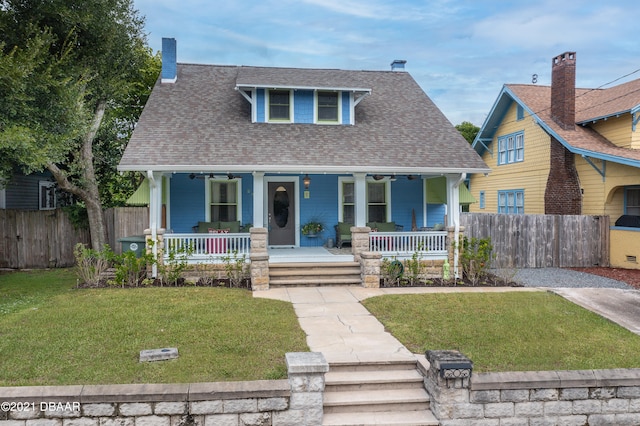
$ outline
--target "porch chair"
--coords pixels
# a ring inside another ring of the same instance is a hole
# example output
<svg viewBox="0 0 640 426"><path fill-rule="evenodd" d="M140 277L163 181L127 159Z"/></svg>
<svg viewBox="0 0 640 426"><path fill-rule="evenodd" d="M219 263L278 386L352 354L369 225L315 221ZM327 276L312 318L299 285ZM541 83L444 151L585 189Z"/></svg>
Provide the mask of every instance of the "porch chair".
<svg viewBox="0 0 640 426"><path fill-rule="evenodd" d="M353 225L348 223L338 222L338 224L334 226L336 233L336 247L341 248L344 243L347 243L351 245L351 233L350 229Z"/></svg>

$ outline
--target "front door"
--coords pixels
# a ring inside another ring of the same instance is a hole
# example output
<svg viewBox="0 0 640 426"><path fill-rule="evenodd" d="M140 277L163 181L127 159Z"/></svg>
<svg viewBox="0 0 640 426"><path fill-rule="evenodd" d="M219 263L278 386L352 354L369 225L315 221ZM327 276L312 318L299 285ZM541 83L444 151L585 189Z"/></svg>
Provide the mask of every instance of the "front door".
<svg viewBox="0 0 640 426"><path fill-rule="evenodd" d="M269 245L274 246L295 246L296 229L295 216L295 203L294 182L268 182L268 215Z"/></svg>

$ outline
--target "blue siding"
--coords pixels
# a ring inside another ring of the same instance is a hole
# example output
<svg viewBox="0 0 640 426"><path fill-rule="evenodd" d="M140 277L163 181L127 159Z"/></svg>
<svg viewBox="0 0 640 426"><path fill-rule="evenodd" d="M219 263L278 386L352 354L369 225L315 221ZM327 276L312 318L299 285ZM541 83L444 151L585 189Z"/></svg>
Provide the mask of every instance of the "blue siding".
<svg viewBox="0 0 640 426"><path fill-rule="evenodd" d="M256 100L256 106L257 110L256 121L262 123L266 122L265 113L266 102L265 93L265 89L257 89Z"/></svg>
<svg viewBox="0 0 640 426"><path fill-rule="evenodd" d="M253 220L253 176L250 174L241 174L242 188L242 195L241 193L242 203L241 224L244 225L248 224L252 224Z"/></svg>
<svg viewBox="0 0 640 426"><path fill-rule="evenodd" d="M298 90L294 92L294 123L314 123L314 110L315 106L314 97L314 92L309 90Z"/></svg>
<svg viewBox="0 0 640 426"><path fill-rule="evenodd" d="M342 92L342 124L346 125L351 124L350 119L350 94L347 92Z"/></svg>
<svg viewBox="0 0 640 426"><path fill-rule="evenodd" d="M205 189L204 180L200 179L190 179L188 174L176 174L170 179L171 191L170 189L171 205L171 229L176 233L188 233L192 232L192 227L196 225L198 221L205 221Z"/></svg>
<svg viewBox="0 0 640 426"><path fill-rule="evenodd" d="M331 238L335 240L335 233L334 226L338 221L338 201L337 197L338 185L338 176L334 175L310 175L311 181L309 192L310 198L304 199L304 186L301 179L299 198L300 212L300 228L306 223L315 218L324 224L325 229L318 238L309 238L301 234L300 241L300 246L317 246L324 245L327 239Z"/></svg>
<svg viewBox="0 0 640 426"><path fill-rule="evenodd" d="M423 183L422 179L411 180L400 178L394 182L391 182L392 220L398 225L403 225L405 231L410 231L412 222L412 211L415 210L416 220L417 227L422 227L423 209L424 198L422 194L423 190Z"/></svg>
<svg viewBox="0 0 640 426"><path fill-rule="evenodd" d="M433 227L437 224L445 224L444 217L446 213L446 205L442 204L427 204L427 227Z"/></svg>

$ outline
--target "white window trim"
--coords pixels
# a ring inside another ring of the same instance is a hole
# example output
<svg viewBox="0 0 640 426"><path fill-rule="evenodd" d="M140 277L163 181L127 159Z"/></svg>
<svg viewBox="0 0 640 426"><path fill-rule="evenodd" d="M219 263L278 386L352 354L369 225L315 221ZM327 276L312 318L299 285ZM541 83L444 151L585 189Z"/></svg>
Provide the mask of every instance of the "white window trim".
<svg viewBox="0 0 640 426"><path fill-rule="evenodd" d="M314 117L313 119L315 124L328 125L338 125L342 124L342 91L322 90L314 90ZM319 92L337 93L337 120L319 120L318 115L319 106L318 102L319 102L318 96Z"/></svg>
<svg viewBox="0 0 640 426"><path fill-rule="evenodd" d="M366 183L385 183L386 212L387 222L392 222L391 189L391 181L389 177L379 180L375 180L371 177L366 177ZM343 176L338 178L338 221L343 222L343 183L355 183L355 178ZM365 200L366 206L366 222L370 222L368 215L368 209L369 201L367 194L367 199ZM368 195L368 188L366 192Z"/></svg>
<svg viewBox="0 0 640 426"><path fill-rule="evenodd" d="M205 221L211 221L211 200L212 182L237 182L236 188L237 206L237 219L241 225L243 224L242 217L242 179L238 178L233 179L229 179L225 177L216 177L212 178L207 178L207 182L205 186Z"/></svg>
<svg viewBox="0 0 640 426"><path fill-rule="evenodd" d="M39 181L38 200L39 206L39 210L54 210L56 207L56 203L55 186L55 182L47 181ZM43 206L42 203L42 194L43 188L49 188L53 189L54 193L53 202L53 206Z"/></svg>
<svg viewBox="0 0 640 426"><path fill-rule="evenodd" d="M287 124L295 122L294 117L294 91L289 89L267 89L265 99L266 104L265 107L265 117L267 122L276 124L281 123L285 123ZM271 91L289 91L289 120L281 119L271 119L270 114L270 97Z"/></svg>

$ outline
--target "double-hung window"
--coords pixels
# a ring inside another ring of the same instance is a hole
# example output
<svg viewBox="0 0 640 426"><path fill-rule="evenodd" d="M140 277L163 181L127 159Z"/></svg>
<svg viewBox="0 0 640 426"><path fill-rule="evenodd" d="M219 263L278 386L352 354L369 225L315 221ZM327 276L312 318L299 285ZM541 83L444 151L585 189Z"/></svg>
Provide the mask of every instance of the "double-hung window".
<svg viewBox="0 0 640 426"><path fill-rule="evenodd" d="M507 190L505 191L498 191L498 213L524 214L524 190Z"/></svg>
<svg viewBox="0 0 640 426"><path fill-rule="evenodd" d="M210 221L225 221L227 222L240 220L240 180L215 179L210 181Z"/></svg>
<svg viewBox="0 0 640 426"><path fill-rule="evenodd" d="M498 138L498 165L502 165L524 161L524 132L518 132L512 134L506 135Z"/></svg>
<svg viewBox="0 0 640 426"><path fill-rule="evenodd" d="M286 122L291 121L291 91L287 90L277 90L269 90L268 95L268 110L269 114L268 121L282 121Z"/></svg>
<svg viewBox="0 0 640 426"><path fill-rule="evenodd" d="M339 99L338 92L317 91L317 118L318 122L330 122L337 123L339 120Z"/></svg>
<svg viewBox="0 0 640 426"><path fill-rule="evenodd" d="M50 181L39 181L39 210L52 210L56 208L56 204L55 183Z"/></svg>
<svg viewBox="0 0 640 426"><path fill-rule="evenodd" d="M625 214L630 215L640 215L640 187L630 187L625 189Z"/></svg>
<svg viewBox="0 0 640 426"><path fill-rule="evenodd" d="M367 181L366 200L367 222L389 222L390 200L390 182L386 181L381 182L371 181ZM353 180L341 178L339 185L340 206L339 219L342 222L355 224L355 184Z"/></svg>

